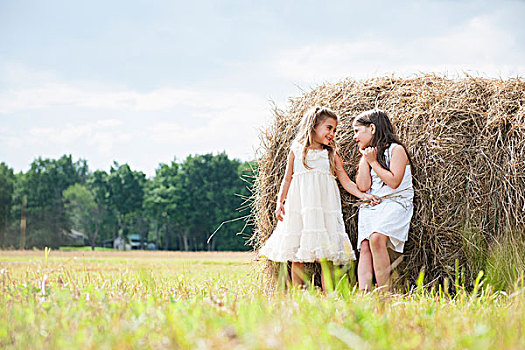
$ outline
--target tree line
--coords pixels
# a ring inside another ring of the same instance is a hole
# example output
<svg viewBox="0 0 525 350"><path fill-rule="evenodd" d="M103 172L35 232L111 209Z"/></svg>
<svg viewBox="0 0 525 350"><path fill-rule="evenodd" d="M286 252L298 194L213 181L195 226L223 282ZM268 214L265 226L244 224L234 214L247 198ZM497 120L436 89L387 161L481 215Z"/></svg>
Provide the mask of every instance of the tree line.
<svg viewBox="0 0 525 350"><path fill-rule="evenodd" d="M27 172L16 172L4 163L0 163L0 247L21 249L50 247L55 248L72 244L72 232L83 233L83 237L91 247L109 245L118 237L140 237L141 247L145 248L147 243L163 250L249 250L245 239L251 235L251 226L246 224L249 213L248 199L251 194L251 182L254 170L254 163L230 159L225 153L188 156L183 162L173 161L169 164L160 164L153 178L147 178L143 172L134 170L127 164L114 163L108 172L100 170L90 171L85 160L74 161L69 154L56 159L35 158Z"/></svg>

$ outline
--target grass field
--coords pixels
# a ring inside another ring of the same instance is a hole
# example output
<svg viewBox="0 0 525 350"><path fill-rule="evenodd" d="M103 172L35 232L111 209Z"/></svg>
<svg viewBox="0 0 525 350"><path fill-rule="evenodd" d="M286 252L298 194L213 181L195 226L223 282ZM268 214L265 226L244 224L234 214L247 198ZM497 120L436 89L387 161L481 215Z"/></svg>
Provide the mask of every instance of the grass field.
<svg viewBox="0 0 525 350"><path fill-rule="evenodd" d="M519 285L507 293L495 292L481 282L476 290L468 293L459 288L454 298L438 290L418 288L409 293L400 295L361 294L343 281L337 284L337 290L324 295L318 289L279 291L272 291L261 283L260 269L252 253L115 252L97 251L0 251L0 349L173 349L337 349L344 348L367 349L404 349L439 348L444 349L525 348L525 289Z"/></svg>

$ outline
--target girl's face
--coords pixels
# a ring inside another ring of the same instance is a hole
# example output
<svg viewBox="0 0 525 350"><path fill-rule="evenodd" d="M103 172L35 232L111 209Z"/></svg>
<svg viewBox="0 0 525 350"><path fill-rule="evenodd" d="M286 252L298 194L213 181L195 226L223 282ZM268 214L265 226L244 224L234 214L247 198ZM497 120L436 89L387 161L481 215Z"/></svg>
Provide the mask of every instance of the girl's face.
<svg viewBox="0 0 525 350"><path fill-rule="evenodd" d="M314 133L313 138L315 142L321 145L328 145L334 140L336 131L337 123L336 119L331 118L327 118L323 121L314 128Z"/></svg>
<svg viewBox="0 0 525 350"><path fill-rule="evenodd" d="M357 145L361 150L369 146L372 140L375 133L375 125L373 124L367 126L360 124L354 123L353 126L354 135L353 138Z"/></svg>

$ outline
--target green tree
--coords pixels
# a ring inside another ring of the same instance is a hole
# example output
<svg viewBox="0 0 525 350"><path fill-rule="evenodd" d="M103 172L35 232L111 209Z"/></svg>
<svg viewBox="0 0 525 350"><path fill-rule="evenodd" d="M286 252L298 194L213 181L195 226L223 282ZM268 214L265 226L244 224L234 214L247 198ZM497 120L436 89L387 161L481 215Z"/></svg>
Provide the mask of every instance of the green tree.
<svg viewBox="0 0 525 350"><path fill-rule="evenodd" d="M160 164L160 166L156 171L156 175L152 180L147 182L144 199L144 210L147 216L152 220L154 225L155 239L157 247L164 247L164 249L183 249L187 250L187 244L184 248L182 242L177 240L180 228L173 220L177 217L176 212L179 201L177 186L180 165L173 160L170 164ZM164 232L163 238L161 235L161 226Z"/></svg>
<svg viewBox="0 0 525 350"><path fill-rule="evenodd" d="M220 226L216 230L214 236L216 244L212 247L217 250L248 250L252 249L246 244L252 233L252 227L251 200L254 176L254 172L256 168L256 162L245 162L243 163L237 163L238 167L235 175L231 174L232 178L231 186L227 189L223 195L230 200L226 206L222 206L219 212L219 217L222 221Z"/></svg>
<svg viewBox="0 0 525 350"><path fill-rule="evenodd" d="M5 248L7 241L7 231L8 227L12 220L12 215L11 208L13 200L14 187L15 181L15 176L12 169L2 162L0 165L0 247Z"/></svg>
<svg viewBox="0 0 525 350"><path fill-rule="evenodd" d="M148 217L152 220L157 244L165 249L198 250L244 250L249 248L245 246L245 240L235 233L242 231L245 226L243 218L249 212L249 208L245 205L245 212L240 212L246 199L249 195L246 182L241 179L241 175L251 174L250 168L237 160L232 160L224 153L216 155L210 154L190 156L180 163L174 161L169 164L161 164L152 180L148 182L144 199L144 210ZM223 226L212 236L213 232L224 222Z"/></svg>
<svg viewBox="0 0 525 350"><path fill-rule="evenodd" d="M239 226L243 226L241 222L234 224L227 224L212 237L213 232L224 222L240 218L238 210L242 205L243 199L239 195L244 189L244 184L239 175L239 171L241 164L238 160L231 160L224 152L217 155L207 154L187 157L181 165L176 188L177 192L178 204L175 211L176 221L182 228L183 240L190 240L192 248L196 250L241 249L244 243L242 238L235 235ZM238 243L233 247L232 242Z"/></svg>
<svg viewBox="0 0 525 350"><path fill-rule="evenodd" d="M57 160L38 158L32 162L29 171L21 176L15 197L16 207L18 209L25 195L27 199L27 247L42 247L47 246L57 249L64 240L64 232L68 232L70 228L65 212L61 193L70 186L76 183L84 183L88 172L88 167L84 160L73 162L71 155L65 155Z"/></svg>
<svg viewBox="0 0 525 350"><path fill-rule="evenodd" d="M97 236L97 243L102 243L106 240L116 237L118 233L118 217L116 209L112 208L110 198L109 176L107 172L100 170L96 170L87 178L87 186L93 194L96 205L99 210L98 214L101 220L99 233Z"/></svg>
<svg viewBox="0 0 525 350"><path fill-rule="evenodd" d="M129 224L137 217L141 215L143 204L145 180L145 174L139 171L134 171L126 164L121 165L114 163L107 178L108 190L108 201L111 208L115 211L117 218L119 231L118 232L119 235L127 236L129 228Z"/></svg>
<svg viewBox="0 0 525 350"><path fill-rule="evenodd" d="M94 194L84 185L78 183L68 187L63 193L63 199L67 215L73 228L84 232L87 236L90 242L92 250L95 250L96 241L99 233L102 221L102 207L98 206Z"/></svg>

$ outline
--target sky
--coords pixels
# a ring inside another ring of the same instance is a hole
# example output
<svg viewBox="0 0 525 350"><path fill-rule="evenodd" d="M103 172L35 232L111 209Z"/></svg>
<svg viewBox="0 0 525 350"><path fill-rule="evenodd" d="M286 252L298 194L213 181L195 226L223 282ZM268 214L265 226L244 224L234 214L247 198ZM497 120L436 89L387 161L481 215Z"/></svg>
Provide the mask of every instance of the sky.
<svg viewBox="0 0 525 350"><path fill-rule="evenodd" d="M253 160L258 149L260 130L271 123L273 105L286 110L288 99L326 82L334 83L345 78L366 79L384 75L404 77L431 72L457 77L465 73L476 76L502 78L525 77L525 1L464 1L460 0L420 1L204 1L118 0L62 1L0 0L0 160L16 171L27 171L35 157L56 158L69 153L75 160L86 159L91 170L108 170L114 161L153 176L160 163L183 160L189 155L225 152L233 159Z"/></svg>

